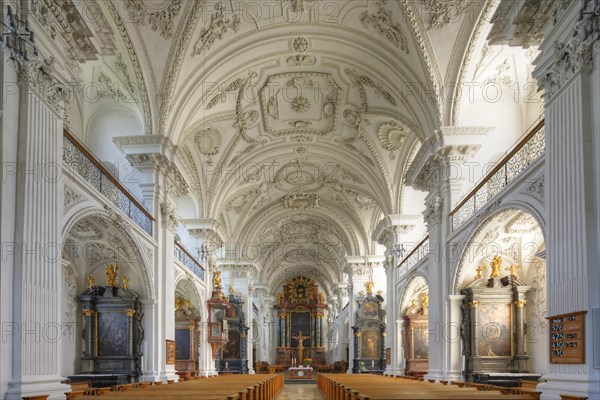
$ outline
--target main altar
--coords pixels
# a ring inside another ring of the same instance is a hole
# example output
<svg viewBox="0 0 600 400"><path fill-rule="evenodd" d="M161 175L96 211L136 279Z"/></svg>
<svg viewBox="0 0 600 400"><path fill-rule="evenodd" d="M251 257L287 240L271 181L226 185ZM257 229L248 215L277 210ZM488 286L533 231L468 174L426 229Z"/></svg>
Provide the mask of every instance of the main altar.
<svg viewBox="0 0 600 400"><path fill-rule="evenodd" d="M324 329L323 321L327 307L325 303L325 294L319 290L318 285L314 280L300 276L290 280L284 284L282 292L277 293L277 303L274 308L278 310L279 331L276 364L288 367L297 365L301 366L305 358L311 358L315 365L325 364Z"/></svg>

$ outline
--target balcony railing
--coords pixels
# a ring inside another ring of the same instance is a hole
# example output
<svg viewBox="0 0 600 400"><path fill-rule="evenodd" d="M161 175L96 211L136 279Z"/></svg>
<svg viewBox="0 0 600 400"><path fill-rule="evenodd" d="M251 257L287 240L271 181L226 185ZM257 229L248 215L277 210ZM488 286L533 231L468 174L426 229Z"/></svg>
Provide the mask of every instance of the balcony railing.
<svg viewBox="0 0 600 400"><path fill-rule="evenodd" d="M458 204L450 214L452 221L452 229L455 230L461 226L481 209L495 196L518 177L521 173L540 158L545 153L545 136L544 121L542 120L517 143L497 164Z"/></svg>
<svg viewBox="0 0 600 400"><path fill-rule="evenodd" d="M99 192L128 217L150 235L152 235L153 224L154 218L146 209L102 164L99 160L76 139L68 132L64 130L63 149L63 161L67 167L78 173L83 179L89 183Z"/></svg>
<svg viewBox="0 0 600 400"><path fill-rule="evenodd" d="M421 262L424 258L428 256L429 252L429 236L427 236L417 244L406 257L403 258L398 265L397 272L398 279L399 278L408 272L414 267Z"/></svg>
<svg viewBox="0 0 600 400"><path fill-rule="evenodd" d="M175 240L175 257L180 261L201 280L204 281L204 277L205 273L204 267L192 255L182 244Z"/></svg>

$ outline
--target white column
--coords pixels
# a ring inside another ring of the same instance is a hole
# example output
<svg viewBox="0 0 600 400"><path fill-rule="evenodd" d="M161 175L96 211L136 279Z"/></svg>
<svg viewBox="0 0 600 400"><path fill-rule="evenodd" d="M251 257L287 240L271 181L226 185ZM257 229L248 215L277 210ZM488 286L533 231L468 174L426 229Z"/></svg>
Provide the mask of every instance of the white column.
<svg viewBox="0 0 600 400"><path fill-rule="evenodd" d="M404 335L404 322L401 318L400 320L396 320L396 337L397 339L395 345L395 351L397 355L396 362L397 362L395 366L397 376L401 376L405 375L404 370L405 372L405 357L403 341L405 340Z"/></svg>
<svg viewBox="0 0 600 400"><path fill-rule="evenodd" d="M450 380L455 382L463 380L462 373L462 340L460 334L460 328L462 321L462 311L461 307L465 295L448 295L449 315L449 321L444 328L444 340L448 342L449 346L449 353L447 369L446 380Z"/></svg>
<svg viewBox="0 0 600 400"><path fill-rule="evenodd" d="M248 285L247 289L248 291L246 303L246 310L247 324L249 328L247 338L247 350L248 374L255 374L254 366L253 353L253 299L254 289L252 285ZM250 278L250 271L248 275Z"/></svg>
<svg viewBox="0 0 600 400"><path fill-rule="evenodd" d="M51 399L64 398L64 393L69 387L60 383L62 366L61 337L61 275L61 234L63 211L63 184L60 178L62 159L63 127L62 119L63 89L53 78L33 62L19 67L19 96L11 100L20 100L19 114L18 141L11 151L16 152L17 160L13 185L16 190L14 213L14 240L12 249L3 249L3 254L7 252L14 253L13 266L2 265L13 270L13 295L11 300L5 300L13 305L13 316L9 318L10 334L3 339L12 342L12 375L6 398L11 400L39 393L49 394Z"/></svg>
<svg viewBox="0 0 600 400"><path fill-rule="evenodd" d="M142 364L142 381L156 381L159 377L159 365L160 359L159 355L162 349L156 338L156 331L155 326L158 319L158 309L156 300L150 299L144 299L142 302L144 317L144 337L142 346L142 350L144 362Z"/></svg>
<svg viewBox="0 0 600 400"><path fill-rule="evenodd" d="M598 152L600 121L597 117L598 111L598 89L594 97L592 92L599 84L600 72L597 66L600 62L600 53L589 48L567 45L572 39L565 32L570 32L577 18L577 5L547 34L547 38L541 47L542 52L536 61L535 75L545 91L546 179L545 193L548 215L546 231L548 316L587 310L585 364L550 364L546 378L548 382L537 387L543 392L542 399L555 399L562 392L593 399L600 398L600 370L594 366L594 349L599 344L593 342L595 335L591 311L600 306L600 292L597 285L600 281L598 229L600 197L598 190L600 156Z"/></svg>

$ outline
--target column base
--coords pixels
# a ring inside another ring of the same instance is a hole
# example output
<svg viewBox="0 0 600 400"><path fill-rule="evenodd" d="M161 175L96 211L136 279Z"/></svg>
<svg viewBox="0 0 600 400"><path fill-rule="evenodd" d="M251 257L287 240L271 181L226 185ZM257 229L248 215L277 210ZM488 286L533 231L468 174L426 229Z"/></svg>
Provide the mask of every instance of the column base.
<svg viewBox="0 0 600 400"><path fill-rule="evenodd" d="M180 381L179 380L179 377L174 370L172 371L165 371L161 372L160 377L159 375L159 380L163 380L164 384L165 383L169 380L173 380L176 382Z"/></svg>
<svg viewBox="0 0 600 400"><path fill-rule="evenodd" d="M444 377L442 371L429 371L428 373L424 375L424 379L429 380L433 380L438 381L442 379L443 381Z"/></svg>
<svg viewBox="0 0 600 400"><path fill-rule="evenodd" d="M446 375L445 381L446 380L454 382L460 382L464 381L464 377L463 376L462 371L449 371Z"/></svg>
<svg viewBox="0 0 600 400"><path fill-rule="evenodd" d="M153 371L144 371L141 376L140 379L142 381L147 381L154 382L159 380L159 376L157 372Z"/></svg>
<svg viewBox="0 0 600 400"><path fill-rule="evenodd" d="M593 381L579 375L548 374L543 377L548 381L537 385L537 390L542 392L541 399L544 400L551 400L560 399L560 394L571 394L571 395L588 397L590 399L600 399L600 381Z"/></svg>
<svg viewBox="0 0 600 400"><path fill-rule="evenodd" d="M65 400L65 392L70 392L71 388L70 385L59 383L66 378L60 377L54 377L56 378L45 379L41 378L35 379L29 379L25 381L12 381L9 383L9 387L6 393L6 400L21 400L22 397L44 394L48 394L50 400Z"/></svg>

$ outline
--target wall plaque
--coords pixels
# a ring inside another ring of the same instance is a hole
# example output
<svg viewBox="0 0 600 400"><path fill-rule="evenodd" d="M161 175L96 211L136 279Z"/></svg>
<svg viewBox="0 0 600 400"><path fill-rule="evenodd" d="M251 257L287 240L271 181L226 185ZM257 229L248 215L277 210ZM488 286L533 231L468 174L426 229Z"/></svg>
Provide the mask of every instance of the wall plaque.
<svg viewBox="0 0 600 400"><path fill-rule="evenodd" d="M587 311L580 311L572 313L559 315L548 317L550 327L549 332L549 352L551 364L585 364L585 315Z"/></svg>
<svg viewBox="0 0 600 400"><path fill-rule="evenodd" d="M167 365L171 364L175 364L176 356L176 342L173 340L166 340L166 363Z"/></svg>

